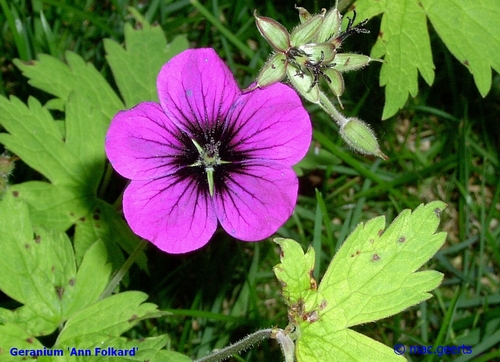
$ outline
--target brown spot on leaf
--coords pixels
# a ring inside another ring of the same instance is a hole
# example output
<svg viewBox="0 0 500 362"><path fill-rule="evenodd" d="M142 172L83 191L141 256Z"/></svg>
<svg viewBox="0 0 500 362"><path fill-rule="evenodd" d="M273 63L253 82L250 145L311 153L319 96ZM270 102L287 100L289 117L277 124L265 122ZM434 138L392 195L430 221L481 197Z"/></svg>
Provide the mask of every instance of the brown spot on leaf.
<svg viewBox="0 0 500 362"><path fill-rule="evenodd" d="M27 243L24 245L26 249L30 249L30 245Z"/></svg>
<svg viewBox="0 0 500 362"><path fill-rule="evenodd" d="M69 285L72 286L76 285L75 284L75 279L73 278L72 277L69 281Z"/></svg>
<svg viewBox="0 0 500 362"><path fill-rule="evenodd" d="M318 320L319 318L318 314L316 310L314 310L308 313L305 313L302 317L303 320L308 322L311 323L312 323Z"/></svg>
<svg viewBox="0 0 500 362"><path fill-rule="evenodd" d="M38 234L35 238L35 243L39 244L41 240L41 236L39 235Z"/></svg>
<svg viewBox="0 0 500 362"><path fill-rule="evenodd" d="M64 292L65 291L63 287L56 286L55 289L56 289L56 293L59 299L62 300Z"/></svg>
<svg viewBox="0 0 500 362"><path fill-rule="evenodd" d="M98 213L94 213L93 215L93 219L96 220L100 220L100 215Z"/></svg>
<svg viewBox="0 0 500 362"><path fill-rule="evenodd" d="M464 60L463 63L465 66L469 66L469 64L468 60Z"/></svg>
<svg viewBox="0 0 500 362"><path fill-rule="evenodd" d="M371 257L371 261L376 261L380 260L380 256L377 254L373 254L372 259Z"/></svg>
<svg viewBox="0 0 500 362"><path fill-rule="evenodd" d="M130 323L137 319L139 317L135 314L130 318L128 320L129 324Z"/></svg>
<svg viewBox="0 0 500 362"><path fill-rule="evenodd" d="M12 194L14 197L18 197L19 196L19 192L17 191L12 191Z"/></svg>
<svg viewBox="0 0 500 362"><path fill-rule="evenodd" d="M384 231L383 229L382 229L378 231L378 236L381 237L383 235Z"/></svg>
<svg viewBox="0 0 500 362"><path fill-rule="evenodd" d="M405 236L401 236L398 240L398 242L403 243L406 241L406 237Z"/></svg>
<svg viewBox="0 0 500 362"><path fill-rule="evenodd" d="M323 310L327 305L327 300L322 300L319 306L320 310Z"/></svg>
<svg viewBox="0 0 500 362"><path fill-rule="evenodd" d="M84 222L86 221L86 217L82 216L84 217L80 217L79 220L79 221Z"/></svg>
<svg viewBox="0 0 500 362"><path fill-rule="evenodd" d="M30 337L26 339L26 342L32 344L33 343L33 339Z"/></svg>
<svg viewBox="0 0 500 362"><path fill-rule="evenodd" d="M359 249L353 254L351 254L351 257L358 256L360 254L360 250ZM372 241L371 241L372 243L374 242Z"/></svg>

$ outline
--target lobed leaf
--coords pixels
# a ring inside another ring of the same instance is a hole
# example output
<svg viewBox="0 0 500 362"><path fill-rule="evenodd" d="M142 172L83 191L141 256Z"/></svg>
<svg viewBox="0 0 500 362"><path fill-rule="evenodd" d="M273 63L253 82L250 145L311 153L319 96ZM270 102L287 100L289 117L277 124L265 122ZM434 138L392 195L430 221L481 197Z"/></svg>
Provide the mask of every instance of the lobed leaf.
<svg viewBox="0 0 500 362"><path fill-rule="evenodd" d="M443 275L435 271L416 271L436 253L445 241L446 233L435 233L440 219L440 215L446 205L439 200L420 206L412 212L408 210L403 211L385 231L385 217L378 217L357 226L336 254L316 291L311 274L314 264L314 252L311 248L304 256L300 246L289 239L276 239L277 243L282 247L282 262L275 267L275 272L284 287L283 292L289 306L289 319L296 329L296 354L298 362L311 361L364 361L368 357L373 360L396 361L405 359L401 356L395 355L394 350L347 328L352 326L373 321L390 316L431 297L429 291L435 289L441 282Z"/></svg>
<svg viewBox="0 0 500 362"><path fill-rule="evenodd" d="M386 86L386 101L382 118L386 119L395 114L405 103L409 94L415 97L418 92L418 71L422 76L430 86L434 79L434 70L427 26L427 16L436 31L450 51L472 74L477 87L483 98L491 88L492 68L500 73L500 29L497 25L500 14L500 2L487 0L436 0L382 0L378 1L366 0L357 0L355 4L357 15L360 19L369 18L383 14L378 40L372 49L371 55L375 58L384 56L385 62L382 66L380 77L380 86Z"/></svg>
<svg viewBox="0 0 500 362"><path fill-rule="evenodd" d="M168 45L161 27L157 26L152 26L146 22L142 22L142 29L133 29L132 25L126 23L124 29L126 49L111 39L104 39L104 46L107 54L106 58L110 66L126 107L130 108L141 102L148 101L153 101L158 102L158 98L156 88L156 80L162 66L171 58L175 55L188 48L188 42L186 36L179 36L175 38Z"/></svg>
<svg viewBox="0 0 500 362"><path fill-rule="evenodd" d="M94 346L108 345L109 342L131 328L142 319L147 318L155 318L164 314L158 311L156 305L149 303L143 303L147 299L147 295L141 292L129 291L113 295L89 306L75 315L67 321L56 342L55 347L61 348L67 346L79 345L82 348L90 348Z"/></svg>
<svg viewBox="0 0 500 362"><path fill-rule="evenodd" d="M485 98L491 87L492 80L491 67L500 73L500 28L497 23L500 18L500 2L485 0L443 0L439 1L423 0L421 3L432 25L450 51L461 63L467 67L472 74L477 87L481 95Z"/></svg>
<svg viewBox="0 0 500 362"><path fill-rule="evenodd" d="M39 60L26 63L19 60L14 60L14 64L23 72L23 75L29 78L29 84L68 102L71 92L75 92L87 99L89 103L93 105L95 109L102 113L105 117L98 120L101 121L105 120L104 127L108 126L111 119L118 111L124 108L123 104L104 77L99 73L91 63L86 63L80 56L68 50L65 54L67 64L54 57L43 54L39 55Z"/></svg>

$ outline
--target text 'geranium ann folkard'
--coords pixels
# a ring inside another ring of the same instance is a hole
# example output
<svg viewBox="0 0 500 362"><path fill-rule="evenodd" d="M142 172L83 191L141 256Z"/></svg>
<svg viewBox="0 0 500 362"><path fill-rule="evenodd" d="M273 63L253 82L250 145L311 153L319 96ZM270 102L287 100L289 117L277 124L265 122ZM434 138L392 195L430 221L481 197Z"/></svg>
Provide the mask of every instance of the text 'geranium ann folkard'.
<svg viewBox="0 0 500 362"><path fill-rule="evenodd" d="M106 151L110 161L118 173L132 181L123 194L123 209L126 220L134 232L168 253L182 253L198 249L207 243L216 230L218 221L232 237L247 241L261 240L273 234L292 214L297 198L298 180L291 167L304 156L310 144L312 131L309 117L296 93L286 85L278 84L246 93L242 93L228 68L212 49L192 49L179 54L162 67L157 82L160 103L144 102L129 110L119 112L113 119L106 137Z"/></svg>

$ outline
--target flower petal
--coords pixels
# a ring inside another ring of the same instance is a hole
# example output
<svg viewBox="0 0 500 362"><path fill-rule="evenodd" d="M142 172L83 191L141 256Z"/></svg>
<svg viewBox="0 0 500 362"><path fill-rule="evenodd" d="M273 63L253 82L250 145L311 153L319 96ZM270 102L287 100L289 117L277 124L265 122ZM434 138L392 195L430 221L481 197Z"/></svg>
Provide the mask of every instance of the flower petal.
<svg viewBox="0 0 500 362"><path fill-rule="evenodd" d="M158 77L157 84L160 103L168 117L172 119L180 127L187 132L193 133L202 130L210 129L226 115L234 100L241 92L230 71L213 49L204 48L202 49L189 49L171 59L161 70Z"/></svg>
<svg viewBox="0 0 500 362"><path fill-rule="evenodd" d="M198 249L205 245L216 230L217 220L211 201L203 194L198 192L195 182L189 179L180 180L176 177L171 176L166 178L152 181L132 181L125 191L123 199L123 209L125 217L132 230L138 235L150 241L163 251L170 253L183 253Z"/></svg>
<svg viewBox="0 0 500 362"><path fill-rule="evenodd" d="M136 180L148 180L167 175L175 171L177 167L174 162L173 156L182 152L183 146L176 136L180 131L165 115L159 104L149 102L142 103L131 109L117 113L112 121L106 137L106 152L111 163L118 173L125 177Z"/></svg>
<svg viewBox="0 0 500 362"><path fill-rule="evenodd" d="M309 148L312 136L312 129L309 116L296 92L288 86L281 84L274 84L263 89L256 89L250 92L243 94L235 101L235 105L228 116L228 122L234 129L230 146L239 151L246 151L251 159L257 159L274 160L290 166L301 160Z"/></svg>
<svg viewBox="0 0 500 362"><path fill-rule="evenodd" d="M258 241L270 236L289 218L293 211L296 203L298 186L298 180L296 175L290 167L280 165L276 163L264 163L262 164L247 164L241 172L231 174L226 183L226 191L220 193L216 192L214 197L216 213L221 224L226 231L235 238L247 241Z"/></svg>

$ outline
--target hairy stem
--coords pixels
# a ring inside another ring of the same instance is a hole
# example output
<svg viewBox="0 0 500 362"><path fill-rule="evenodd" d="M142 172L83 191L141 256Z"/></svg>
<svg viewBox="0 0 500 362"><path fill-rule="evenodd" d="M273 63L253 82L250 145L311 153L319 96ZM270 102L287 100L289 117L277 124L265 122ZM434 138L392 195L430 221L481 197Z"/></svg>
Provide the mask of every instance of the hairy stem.
<svg viewBox="0 0 500 362"><path fill-rule="evenodd" d="M240 353L265 339L271 338L274 329L263 329L251 334L237 342L231 345L216 351L207 356L194 361L195 362L215 362L222 361L226 359L231 357L233 354Z"/></svg>

